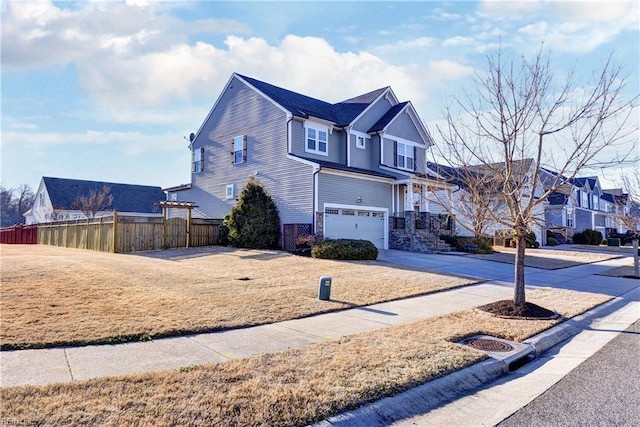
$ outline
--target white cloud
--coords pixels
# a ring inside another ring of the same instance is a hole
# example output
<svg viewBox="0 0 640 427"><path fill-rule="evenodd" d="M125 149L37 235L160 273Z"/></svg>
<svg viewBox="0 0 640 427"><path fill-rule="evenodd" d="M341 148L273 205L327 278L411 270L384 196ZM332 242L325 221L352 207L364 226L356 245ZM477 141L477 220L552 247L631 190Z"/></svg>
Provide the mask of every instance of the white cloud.
<svg viewBox="0 0 640 427"><path fill-rule="evenodd" d="M471 37L459 36L456 36L446 39L442 42L442 46L445 47L455 47L465 45L469 45L474 44L474 39Z"/></svg>

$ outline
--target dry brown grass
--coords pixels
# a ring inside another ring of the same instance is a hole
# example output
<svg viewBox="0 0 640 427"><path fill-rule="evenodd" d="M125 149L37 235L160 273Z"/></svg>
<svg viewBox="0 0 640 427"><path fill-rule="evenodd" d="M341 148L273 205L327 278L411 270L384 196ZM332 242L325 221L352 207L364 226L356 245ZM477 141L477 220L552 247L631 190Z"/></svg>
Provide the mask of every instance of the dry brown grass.
<svg viewBox="0 0 640 427"><path fill-rule="evenodd" d="M482 360L484 356L481 352L459 346L451 342L479 333L520 341L550 327L559 321L535 321L499 319L466 310L417 322L350 336L326 343L238 360L174 371L37 387L0 388L0 418L54 425L205 425L246 426L277 425L304 425L401 391L460 369ZM607 300L608 296L553 289L542 289L529 292L528 300L570 317Z"/></svg>
<svg viewBox="0 0 640 427"><path fill-rule="evenodd" d="M115 342L247 326L275 322L360 305L365 305L470 284L471 280L443 275L371 261L343 262L305 258L274 251L231 250L219 247L150 253L145 256L114 254L39 245L1 245L1 287L2 323L0 343L4 348L38 347L68 344ZM324 275L333 276L331 302L317 300L318 279Z"/></svg>
<svg viewBox="0 0 640 427"><path fill-rule="evenodd" d="M526 249L525 254L525 267L531 267L552 270L570 267L618 258L620 254L611 254L562 250L540 249ZM495 253L491 254L479 254L469 255L473 257L490 261L514 264L516 250L512 248L494 247Z"/></svg>

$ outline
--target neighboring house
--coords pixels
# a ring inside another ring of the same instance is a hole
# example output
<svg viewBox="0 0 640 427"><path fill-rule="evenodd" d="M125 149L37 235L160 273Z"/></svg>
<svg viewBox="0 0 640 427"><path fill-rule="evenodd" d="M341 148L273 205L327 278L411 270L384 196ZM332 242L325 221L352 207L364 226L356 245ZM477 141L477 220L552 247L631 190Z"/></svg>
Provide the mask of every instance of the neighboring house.
<svg viewBox="0 0 640 427"><path fill-rule="evenodd" d="M223 218L232 209L248 177L253 175L262 183L277 205L283 230L283 248L288 248L297 235L290 230L326 238L358 238L372 241L379 248L398 248L428 252L437 249L438 240L425 232L416 233L414 219L428 214L425 194L428 185L434 185L425 174L426 151L433 142L411 102L400 102L389 86L333 104L297 93L245 76L233 74L198 131L191 138L192 176L190 184L166 189L170 199L196 202L195 217ZM410 225L401 230L391 218L409 215Z"/></svg>
<svg viewBox="0 0 640 427"><path fill-rule="evenodd" d="M452 168L447 166L428 162L427 166L432 175L444 179L448 182L449 187L429 193L429 211L443 215L451 215L455 223L454 229L457 235L464 236L474 236L474 232L481 228L480 234L499 237L510 233L512 229L510 222L510 216L502 195L499 181L494 181L492 177L496 175L496 171L504 170L504 163L497 163L489 165L479 166L470 165L465 168ZM525 185L522 186L522 202L526 202L534 186L526 184L534 174L534 168L535 164L531 158L515 162L513 168L517 176L521 176ZM542 244L546 244L545 208L548 203L540 203L534 210L533 214L534 220L530 225L530 229L536 236L537 241ZM474 183L486 186L486 192L481 193L487 207L491 209L491 213L479 211L468 186ZM536 186L536 192L532 197L539 198L544 194L544 187L540 179ZM497 222L492 216L502 220Z"/></svg>
<svg viewBox="0 0 640 427"><path fill-rule="evenodd" d="M91 191L100 191L107 185L110 189L110 193L113 197L113 201L108 209L109 212L114 211L130 213L139 213L154 214L161 213L161 209L154 206L156 202L166 200L166 196L160 187L101 182L47 177L43 177L37 191L33 207L24 214L27 224L48 222L73 219L85 219L86 217L82 211L75 208L74 202L79 197L88 196Z"/></svg>
<svg viewBox="0 0 640 427"><path fill-rule="evenodd" d="M545 211L545 217L548 229L567 237L571 237L576 233L588 229L600 231L604 237L613 232L623 232L627 229L620 220L621 216L628 213L627 199L628 195L624 194L621 189L602 190L598 177L583 177L568 179L560 177L566 181L561 189L551 194L548 205ZM555 172L544 170L547 179L556 176Z"/></svg>

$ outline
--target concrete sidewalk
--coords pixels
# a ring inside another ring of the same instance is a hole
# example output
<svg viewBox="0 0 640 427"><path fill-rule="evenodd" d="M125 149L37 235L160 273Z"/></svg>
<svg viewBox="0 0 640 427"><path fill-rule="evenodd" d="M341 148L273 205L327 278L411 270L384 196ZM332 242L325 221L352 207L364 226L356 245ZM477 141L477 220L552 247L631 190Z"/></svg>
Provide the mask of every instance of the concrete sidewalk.
<svg viewBox="0 0 640 427"><path fill-rule="evenodd" d="M0 386L32 385L81 380L98 377L157 371L241 358L267 352L274 352L333 339L346 335L373 330L460 310L511 297L513 290L513 266L460 256L425 255L396 251L382 251L380 260L396 263L400 265L415 266L442 272L469 276L469 272L479 279L492 279L483 283L428 295L250 328L124 344L0 352ZM611 260L600 263L552 271L527 268L527 281L532 286L549 286L604 293L614 296L623 295L640 284L634 280L592 275L598 272L621 265L622 260Z"/></svg>

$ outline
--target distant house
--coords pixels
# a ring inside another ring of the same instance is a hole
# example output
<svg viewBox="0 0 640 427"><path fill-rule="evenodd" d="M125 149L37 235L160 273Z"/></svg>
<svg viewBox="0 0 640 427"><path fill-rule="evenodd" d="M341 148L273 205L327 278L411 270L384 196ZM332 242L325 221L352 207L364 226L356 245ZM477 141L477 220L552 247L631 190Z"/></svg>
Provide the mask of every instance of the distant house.
<svg viewBox="0 0 640 427"><path fill-rule="evenodd" d="M429 214L425 195L428 188L439 184L427 177L425 167L426 151L434 142L410 101L400 102L389 86L333 104L281 88L243 75L233 74L198 131L191 137L192 165L191 183L166 189L170 200L193 201L199 206L193 216L222 218L233 208L248 176L255 176L274 199L279 211L286 248L287 230L291 227L323 238L356 238L370 240L380 249L393 248L430 252L437 249L432 236L426 236L428 230L396 229L393 217L414 218Z"/></svg>
<svg viewBox="0 0 640 427"><path fill-rule="evenodd" d="M504 163L497 163L482 165L472 165L462 168L454 168L436 163L428 162L427 167L433 176L439 176L447 182L449 186L438 191L428 193L430 212L441 214L455 222L453 228L458 236L473 236L476 230L487 236L500 236L511 233L512 227L507 205L504 200L500 180L494 180L495 173L504 169ZM522 205L528 203L533 187L531 183L535 170L535 162L531 159L513 161L512 167L517 178L523 180L519 200ZM546 227L544 214L547 202L536 205L532 212L533 222L529 225L530 231L536 235L536 240L542 244L546 244ZM473 185L477 188L485 188L482 194L486 209L477 209L478 205L474 201L469 185ZM533 195L534 199L540 198L544 192L542 183L539 179L535 187L537 191Z"/></svg>
<svg viewBox="0 0 640 427"><path fill-rule="evenodd" d="M74 201L83 196L88 196L91 191L101 191L105 185L109 187L113 200L107 211L150 214L161 213L160 209L153 205L157 202L166 200L165 194L160 187L80 180L48 177L43 177L37 191L34 204L30 210L25 213L26 224L41 223L63 220L86 218L85 214L74 206Z"/></svg>

